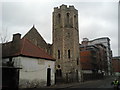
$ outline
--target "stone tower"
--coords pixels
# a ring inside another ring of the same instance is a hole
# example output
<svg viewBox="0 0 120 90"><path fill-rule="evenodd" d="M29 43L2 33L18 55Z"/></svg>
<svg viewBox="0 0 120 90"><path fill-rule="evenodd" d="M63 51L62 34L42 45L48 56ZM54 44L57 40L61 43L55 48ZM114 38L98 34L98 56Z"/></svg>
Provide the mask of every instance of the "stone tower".
<svg viewBox="0 0 120 90"><path fill-rule="evenodd" d="M80 81L81 77L80 70L80 61L79 44L79 38L78 21L78 10L75 9L74 6L71 6L67 7L67 5L61 5L60 8L56 7L54 8L53 15L53 56L56 60L56 68L57 72L59 70L61 71L59 76L63 77L61 78L68 82L76 81Z"/></svg>

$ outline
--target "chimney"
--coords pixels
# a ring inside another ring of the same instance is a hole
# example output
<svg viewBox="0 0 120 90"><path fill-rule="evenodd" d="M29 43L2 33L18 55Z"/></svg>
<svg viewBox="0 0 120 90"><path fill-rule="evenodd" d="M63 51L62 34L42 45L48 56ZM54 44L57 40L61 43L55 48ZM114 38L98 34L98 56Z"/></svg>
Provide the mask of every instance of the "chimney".
<svg viewBox="0 0 120 90"><path fill-rule="evenodd" d="M21 34L19 33L15 34L13 34L13 42L18 42L21 38Z"/></svg>
<svg viewBox="0 0 120 90"><path fill-rule="evenodd" d="M13 34L13 38L11 48L11 53L12 55L20 52L21 42L21 34L19 33L15 33L17 34Z"/></svg>

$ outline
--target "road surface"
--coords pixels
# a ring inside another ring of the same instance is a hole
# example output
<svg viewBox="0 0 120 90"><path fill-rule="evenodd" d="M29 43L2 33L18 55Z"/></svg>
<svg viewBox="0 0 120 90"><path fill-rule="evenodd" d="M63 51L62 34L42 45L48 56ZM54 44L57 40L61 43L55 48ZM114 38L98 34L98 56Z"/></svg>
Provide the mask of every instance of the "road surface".
<svg viewBox="0 0 120 90"><path fill-rule="evenodd" d="M77 89L78 88L80 90L85 90L83 89L88 90L114 90L113 86L111 86L111 82L116 78L113 77L109 77L111 78L108 78L100 80L87 81L82 83L74 84L70 86L71 85L67 86L66 84L66 87L62 87L58 85L56 88L56 89L54 87L54 90L63 90L63 89L67 90L65 89L70 90L74 90L74 88ZM119 79L119 81L120 81L120 80Z"/></svg>

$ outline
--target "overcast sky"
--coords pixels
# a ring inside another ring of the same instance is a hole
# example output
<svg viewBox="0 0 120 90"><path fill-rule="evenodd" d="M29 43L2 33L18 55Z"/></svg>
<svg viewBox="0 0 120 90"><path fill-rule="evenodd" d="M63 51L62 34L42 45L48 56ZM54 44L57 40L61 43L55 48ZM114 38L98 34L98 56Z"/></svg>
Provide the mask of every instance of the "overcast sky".
<svg viewBox="0 0 120 90"><path fill-rule="evenodd" d="M76 1L78 0L71 1L71 0L64 2L60 0L56 1L53 0L53 1L46 0L39 2L35 0L35 1L28 2L28 1L17 2L13 1L9 2L4 0L2 3L2 19L0 22L1 24L2 22L2 31L0 31L0 34L4 36L6 33L6 29L7 31L7 36L8 40L11 40L12 38L12 34L19 33L21 33L23 37L27 32L28 32L33 25L34 24L38 31L43 37L47 43L52 43L52 15L53 9L54 7L58 7L63 4L70 5L74 5L74 7L78 10L79 18L79 37L80 41L79 41L81 44L82 39L87 37L90 40L103 37L109 37L111 41L111 48L113 52L113 56L117 56L118 54L118 4L117 0L109 0L99 0L95 2L95 0L82 0ZM1 3L0 5L1 7Z"/></svg>

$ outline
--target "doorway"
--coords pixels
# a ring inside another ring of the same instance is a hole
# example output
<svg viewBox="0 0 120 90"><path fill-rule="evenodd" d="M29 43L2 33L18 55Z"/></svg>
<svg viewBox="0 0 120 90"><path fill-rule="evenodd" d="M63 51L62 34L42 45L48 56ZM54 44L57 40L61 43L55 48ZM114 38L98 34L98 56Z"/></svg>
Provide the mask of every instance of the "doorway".
<svg viewBox="0 0 120 90"><path fill-rule="evenodd" d="M50 86L51 84L51 68L48 68L47 71L47 86Z"/></svg>

